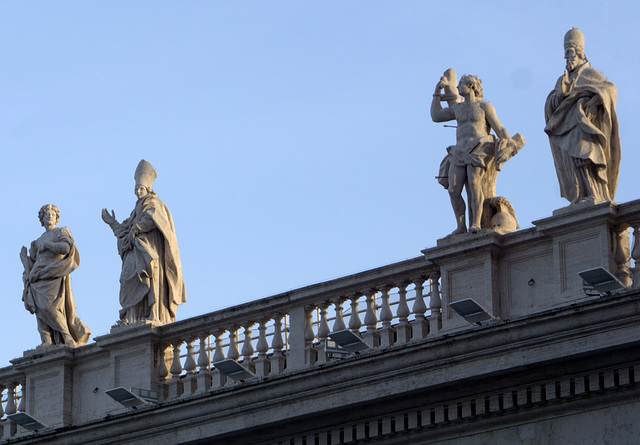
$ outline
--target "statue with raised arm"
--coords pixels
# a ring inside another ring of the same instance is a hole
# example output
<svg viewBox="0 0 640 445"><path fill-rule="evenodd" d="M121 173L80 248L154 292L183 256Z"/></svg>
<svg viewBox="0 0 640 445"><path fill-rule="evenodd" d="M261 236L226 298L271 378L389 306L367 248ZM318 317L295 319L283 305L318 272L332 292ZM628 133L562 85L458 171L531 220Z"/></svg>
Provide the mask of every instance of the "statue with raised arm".
<svg viewBox="0 0 640 445"><path fill-rule="evenodd" d="M547 98L545 106L545 131L548 135L561 191L561 195L573 204L581 203L594 204L614 200L617 188L621 151L616 109L617 91L615 85L610 82L598 71L591 67L584 52L584 35L579 29L572 28L565 34L564 43L566 69Z"/></svg>
<svg viewBox="0 0 640 445"><path fill-rule="evenodd" d="M66 227L56 227L60 217L60 212L57 206L49 204L42 207L38 214L41 225L45 228L45 232L36 240L32 242L28 253L26 247L22 247L20 257L24 267L23 279L24 283L23 301L27 310L36 315L38 328L42 343L39 347L45 347L55 345L63 345L72 347L86 345L92 333L78 317L70 283L70 275L80 265L80 257L71 233Z"/></svg>
<svg viewBox="0 0 640 445"><path fill-rule="evenodd" d="M513 208L506 199L496 200L496 188L497 174L501 169L503 164L517 153L525 144L524 137L517 133L513 138L499 120L493 106L482 99L484 95L480 79L475 76L464 75L456 88L456 72L449 68L436 86L431 106L431 117L434 122L457 121L456 144L447 148L447 154L441 164L438 179L440 184L448 190L456 221L457 227L451 235L466 233L467 227L465 217L466 207L461 190L466 189L469 212L469 232L474 233L484 229L493 229L502 234L519 229ZM441 101L446 101L449 106L442 108ZM497 138L490 131L495 131Z"/></svg>
<svg viewBox="0 0 640 445"><path fill-rule="evenodd" d="M123 263L120 280L120 324L131 324L141 321L148 321L164 324L174 322L178 306L186 301L186 292L183 280L181 262L173 220L169 209L156 195L152 188L158 172L146 161L141 160L135 172L135 194L138 200L129 218L119 224L113 211L102 210L102 218L112 229L117 239L117 247Z"/></svg>

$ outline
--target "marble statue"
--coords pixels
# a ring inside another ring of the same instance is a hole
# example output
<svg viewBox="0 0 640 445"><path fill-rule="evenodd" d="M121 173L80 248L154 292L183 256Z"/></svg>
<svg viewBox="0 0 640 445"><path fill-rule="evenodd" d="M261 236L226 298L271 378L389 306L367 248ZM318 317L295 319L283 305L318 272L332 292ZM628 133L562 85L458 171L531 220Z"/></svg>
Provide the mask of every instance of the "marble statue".
<svg viewBox="0 0 640 445"><path fill-rule="evenodd" d="M31 313L36 315L38 329L43 343L39 346L63 345L72 347L86 345L92 333L77 316L69 275L80 265L80 257L71 233L66 227L56 227L60 217L60 210L54 205L48 204L39 209L39 221L46 230L38 239L32 242L28 254L26 247L22 247L20 256L25 270L23 276L24 286L23 299L26 309Z"/></svg>
<svg viewBox="0 0 640 445"><path fill-rule="evenodd" d="M173 220L169 209L156 195L152 188L158 172L147 161L141 160L135 172L135 194L138 199L134 209L128 219L119 224L114 212L109 213L106 208L102 210L102 218L112 229L117 239L117 247L123 263L120 280L120 325L148 321L164 324L175 321L178 306L186 301L186 292L183 280L181 262Z"/></svg>
<svg viewBox="0 0 640 445"><path fill-rule="evenodd" d="M502 234L519 228L512 205L508 204L511 211L503 212L491 211L491 206L499 205L490 200L496 197L496 189L497 175L504 163L516 154L526 144L523 135L517 134L512 137L500 122L493 106L482 99L484 95L480 79L474 76L464 75L456 88L457 75L453 69L449 69L444 74L436 86L431 106L431 117L434 122L445 122L457 120L456 144L447 148L447 154L440 166L438 181L448 190L457 225L451 235L467 233L465 217L466 206L461 191L466 189L469 212L469 231L474 233L484 229L494 229L499 226ZM501 223L497 224L491 220L496 213L501 213ZM501 196L500 204L508 203L507 199ZM443 109L441 101L447 102L448 106ZM494 130L498 138L489 132Z"/></svg>
<svg viewBox="0 0 640 445"><path fill-rule="evenodd" d="M584 35L579 29L572 28L565 34L564 41L566 69L547 98L545 106L545 130L549 138L562 196L574 204L581 203L594 204L614 200L616 192L621 154L617 115L616 112L617 88L598 71L592 68L586 57L584 49Z"/></svg>

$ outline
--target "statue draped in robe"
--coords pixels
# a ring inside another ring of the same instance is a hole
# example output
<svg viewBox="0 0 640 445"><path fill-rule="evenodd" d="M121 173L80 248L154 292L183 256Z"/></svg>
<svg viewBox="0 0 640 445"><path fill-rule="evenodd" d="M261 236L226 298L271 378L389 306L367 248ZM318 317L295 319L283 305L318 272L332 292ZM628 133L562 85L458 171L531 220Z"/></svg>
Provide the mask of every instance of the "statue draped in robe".
<svg viewBox="0 0 640 445"><path fill-rule="evenodd" d="M32 243L28 255L26 247L23 247L20 254L25 270L23 275L24 285L23 299L26 309L37 316L38 328L42 342L41 347L55 345L80 346L87 343L91 335L90 331L77 316L69 275L80 265L80 257L71 233L66 227L56 227L60 216L60 210L55 206L50 204L42 207L39 213L40 222L46 228L45 233Z"/></svg>
<svg viewBox="0 0 640 445"><path fill-rule="evenodd" d="M139 198L129 218L118 224L113 212L109 213L104 208L102 214L103 220L110 225L117 239L118 251L123 261L120 282L120 303L122 307L120 314L120 323L129 324L146 320L163 324L175 321L178 306L186 301L186 293L182 275L182 270L174 223L169 209L156 195L151 187L157 175L151 164L143 160L138 165L135 176L136 184L135 193Z"/></svg>
<svg viewBox="0 0 640 445"><path fill-rule="evenodd" d="M617 187L621 154L620 140L616 110L617 90L614 84L610 82L598 71L591 67L584 53L584 35L573 27L565 36L565 49L566 71L558 80L553 91L549 95L545 104L545 132L548 134L562 196L574 204L582 202L594 204L614 200Z"/></svg>

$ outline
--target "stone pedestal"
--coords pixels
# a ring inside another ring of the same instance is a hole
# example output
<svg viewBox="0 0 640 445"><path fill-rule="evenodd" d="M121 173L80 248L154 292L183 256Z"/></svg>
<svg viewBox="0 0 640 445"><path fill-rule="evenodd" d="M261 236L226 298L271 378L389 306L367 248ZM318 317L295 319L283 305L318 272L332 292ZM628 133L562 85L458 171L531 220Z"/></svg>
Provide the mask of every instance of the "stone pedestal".
<svg viewBox="0 0 640 445"><path fill-rule="evenodd" d="M423 250L425 258L440 266L442 299L442 334L471 326L465 320L450 309L449 303L469 298L474 300L496 319L511 319L598 297L586 295L579 272L584 270L601 267L618 276L628 273L629 243L628 225L617 223L619 206L610 202L594 206L572 206L555 211L553 216L533 222L535 227L504 235L493 232L460 235L438 240L437 247Z"/></svg>
<svg viewBox="0 0 640 445"><path fill-rule="evenodd" d="M123 387L127 389L133 387L155 391L159 391L159 373L161 354L156 325L149 322L129 327L119 327L111 329L111 334L95 338L96 344L100 349L108 351L111 371L109 378L111 387Z"/></svg>
<svg viewBox="0 0 640 445"><path fill-rule="evenodd" d="M26 351L23 357L11 361L16 368L25 372L26 382L24 408L25 412L37 419L48 427L61 427L74 423L72 416L74 388L73 383L73 377L74 349L63 346L52 346L45 348Z"/></svg>
<svg viewBox="0 0 640 445"><path fill-rule="evenodd" d="M502 236L494 232L488 232L479 234L467 234L439 240L436 248L423 251L431 261L439 265L441 270L442 326L440 332L445 333L451 330L458 330L470 324L451 309L449 304L453 302L471 298L479 304L489 313L496 318L502 317L499 284L499 256Z"/></svg>
<svg viewBox="0 0 640 445"><path fill-rule="evenodd" d="M552 276L557 301L553 302L551 306L557 306L572 301L580 301L588 298L583 291L583 282L577 272L598 267L603 267L614 275L616 271L615 253L616 249L616 236L614 219L618 212L617 205L609 202L593 206L585 206L575 205L554 211L552 217L532 222L538 232L552 239L553 260L552 265L554 272ZM627 237L626 244L627 251L629 242Z"/></svg>

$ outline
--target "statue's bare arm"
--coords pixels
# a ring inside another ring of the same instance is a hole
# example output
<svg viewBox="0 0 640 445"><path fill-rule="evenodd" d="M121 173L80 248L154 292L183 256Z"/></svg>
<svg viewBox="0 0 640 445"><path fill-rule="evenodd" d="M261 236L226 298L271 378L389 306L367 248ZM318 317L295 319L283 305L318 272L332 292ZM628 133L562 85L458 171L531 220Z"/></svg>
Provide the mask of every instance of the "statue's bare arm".
<svg viewBox="0 0 640 445"><path fill-rule="evenodd" d="M482 101L482 107L485 113L486 119L490 126L495 132L500 139L510 139L510 134L506 129L501 123L497 116L495 109L490 103Z"/></svg>
<svg viewBox="0 0 640 445"><path fill-rule="evenodd" d="M431 117L434 122L446 122L450 121L455 120L455 114L451 107L442 108L440 98L441 100L441 92L445 86L446 80L443 76L440 80L436 86L431 105L430 114L431 112Z"/></svg>

